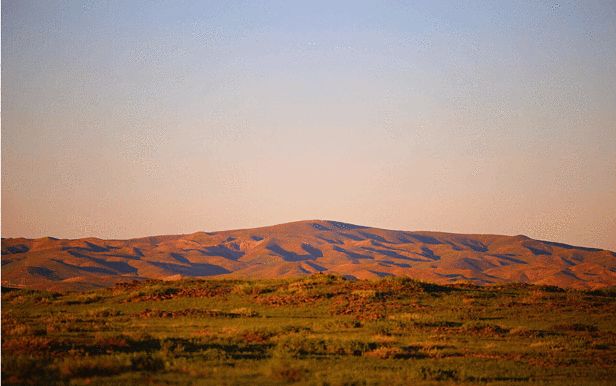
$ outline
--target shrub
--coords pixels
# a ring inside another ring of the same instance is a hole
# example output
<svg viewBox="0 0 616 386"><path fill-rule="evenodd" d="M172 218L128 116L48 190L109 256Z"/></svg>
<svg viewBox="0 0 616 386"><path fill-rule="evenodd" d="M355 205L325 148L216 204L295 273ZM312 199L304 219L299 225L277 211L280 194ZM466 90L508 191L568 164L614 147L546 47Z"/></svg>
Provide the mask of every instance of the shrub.
<svg viewBox="0 0 616 386"><path fill-rule="evenodd" d="M265 343L271 338L277 335L277 332L266 328L255 328L244 331L241 335L242 341L248 343Z"/></svg>
<svg viewBox="0 0 616 386"><path fill-rule="evenodd" d="M123 315L121 311L108 308L100 308L102 309L97 309L88 311L88 316L96 318L104 318Z"/></svg>
<svg viewBox="0 0 616 386"><path fill-rule="evenodd" d="M615 297L616 297L616 286L610 286L612 287L607 287L605 288L586 291L587 294L594 296Z"/></svg>
<svg viewBox="0 0 616 386"><path fill-rule="evenodd" d="M269 361L268 372L269 376L274 379L279 380L285 382L298 382L302 380L307 372L307 369L303 365L296 363L292 363L286 360L279 358L274 358Z"/></svg>
<svg viewBox="0 0 616 386"><path fill-rule="evenodd" d="M304 334L295 334L281 338L278 343L273 349L271 353L272 357L277 358L296 358L310 354L319 354L325 352L325 346L324 341L320 340L308 339Z"/></svg>
<svg viewBox="0 0 616 386"><path fill-rule="evenodd" d="M236 315L242 317L258 317L260 314L258 312L251 309L250 308L242 307L243 308L238 308L230 311L229 313L232 315Z"/></svg>
<svg viewBox="0 0 616 386"><path fill-rule="evenodd" d="M597 332L599 328L595 325L586 324L580 323L571 323L569 324L564 324L554 325L553 330L569 331L578 332Z"/></svg>
<svg viewBox="0 0 616 386"><path fill-rule="evenodd" d="M367 352L363 355L370 357L374 357L382 359L397 358L403 356L404 354L402 349L398 347L387 347L383 346Z"/></svg>
<svg viewBox="0 0 616 386"><path fill-rule="evenodd" d="M423 380L442 381L455 381L459 379L458 372L452 369L446 369L423 367L423 365L420 369L420 375Z"/></svg>
<svg viewBox="0 0 616 386"><path fill-rule="evenodd" d="M513 336L533 337L536 338L543 337L547 334L544 331L536 330L529 329L525 327L515 327L515 328L510 329L509 334Z"/></svg>
<svg viewBox="0 0 616 386"><path fill-rule="evenodd" d="M58 365L59 373L65 378L75 378L97 376L109 376L132 370L130 358L125 355L105 355L102 356L68 357Z"/></svg>
<svg viewBox="0 0 616 386"><path fill-rule="evenodd" d="M230 358L226 351L216 348L209 348L203 352L203 355L206 361L219 362L223 362L229 360Z"/></svg>
<svg viewBox="0 0 616 386"><path fill-rule="evenodd" d="M122 335L107 336L99 335L95 335L94 345L101 350L114 350L123 349L129 347L129 338Z"/></svg>
<svg viewBox="0 0 616 386"><path fill-rule="evenodd" d="M366 352L377 348L378 344L374 342L366 342L358 340L327 340L309 337L304 334L296 334L283 337L279 340L277 345L271 350L272 357L291 358L296 358L314 355L352 355L359 356Z"/></svg>
<svg viewBox="0 0 616 386"><path fill-rule="evenodd" d="M391 336L392 334L392 327L386 324L379 324L374 327L375 334L386 336Z"/></svg>
<svg viewBox="0 0 616 386"><path fill-rule="evenodd" d="M157 354L145 353L141 352L132 355L130 359L131 369L134 371L143 371L152 372L164 369L165 365L164 361L161 355Z"/></svg>
<svg viewBox="0 0 616 386"><path fill-rule="evenodd" d="M32 332L32 328L25 324L16 324L4 322L2 328L2 332L6 338L6 336L19 336L30 335Z"/></svg>
<svg viewBox="0 0 616 386"><path fill-rule="evenodd" d="M20 355L8 355L2 354L2 384L27 384L35 385L43 382L47 384L53 384L57 382L59 376L57 371L50 365L50 361L46 358L36 357L28 355L24 356Z"/></svg>
<svg viewBox="0 0 616 386"><path fill-rule="evenodd" d="M492 324L471 322L464 325L463 329L468 332L481 335L500 335L508 333L509 329L504 328L498 325Z"/></svg>
<svg viewBox="0 0 616 386"><path fill-rule="evenodd" d="M236 294L245 295L257 296L261 294L272 292L274 291L274 288L263 283L253 282L246 282L235 285L232 289L231 292Z"/></svg>
<svg viewBox="0 0 616 386"><path fill-rule="evenodd" d="M68 305L91 304L100 301L102 298L102 296L95 294L94 294L87 293L78 295L73 299L67 299L67 300L63 302L67 305Z"/></svg>
<svg viewBox="0 0 616 386"><path fill-rule="evenodd" d="M32 336L24 336L20 337L7 340L2 343L2 359L5 359L5 353L10 353L14 355L23 354L40 354L49 351L51 348L52 341L48 337Z"/></svg>

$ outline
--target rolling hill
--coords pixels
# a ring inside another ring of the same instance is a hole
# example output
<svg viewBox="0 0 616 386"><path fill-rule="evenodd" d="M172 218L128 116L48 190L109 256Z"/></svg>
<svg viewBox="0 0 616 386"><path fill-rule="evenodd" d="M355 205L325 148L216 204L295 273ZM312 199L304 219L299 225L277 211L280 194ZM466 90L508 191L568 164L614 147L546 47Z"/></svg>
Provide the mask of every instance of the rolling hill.
<svg viewBox="0 0 616 386"><path fill-rule="evenodd" d="M107 240L95 238L69 239L42 238L36 239L2 238L2 284L8 286L55 290L82 290L110 286L118 282L146 279L172 280L187 277L273 278L303 276L320 272L344 275L350 278L376 278L390 275L405 276L437 283L469 282L482 285L509 282L518 282L576 288L597 288L616 285L616 252L531 239L525 236L470 235L434 232L415 232L387 230L332 221L310 220L259 228L213 232L198 232L193 234L157 236L125 240Z"/></svg>

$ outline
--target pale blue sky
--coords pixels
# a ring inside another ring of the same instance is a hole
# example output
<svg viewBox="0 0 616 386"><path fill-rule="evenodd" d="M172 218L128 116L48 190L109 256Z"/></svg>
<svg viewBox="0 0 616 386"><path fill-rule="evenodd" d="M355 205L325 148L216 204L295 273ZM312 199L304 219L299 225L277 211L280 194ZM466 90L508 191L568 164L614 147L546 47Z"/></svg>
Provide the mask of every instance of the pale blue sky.
<svg viewBox="0 0 616 386"><path fill-rule="evenodd" d="M27 1L2 1L2 236L125 237L257 226L302 219L323 218L396 229L515 234L616 250L616 5L615 1L543 2L530 1L374 2L247 2Z"/></svg>

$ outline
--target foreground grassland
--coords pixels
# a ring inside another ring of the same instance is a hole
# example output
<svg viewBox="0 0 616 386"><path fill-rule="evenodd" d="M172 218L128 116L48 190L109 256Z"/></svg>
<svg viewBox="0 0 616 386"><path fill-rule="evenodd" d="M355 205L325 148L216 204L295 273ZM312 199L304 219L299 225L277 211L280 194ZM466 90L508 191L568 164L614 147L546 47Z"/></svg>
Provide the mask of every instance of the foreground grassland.
<svg viewBox="0 0 616 386"><path fill-rule="evenodd" d="M349 281L335 276L317 275L302 279L271 281L244 281L222 280L136 283L87 293L60 294L34 291L2 289L2 384L284 384L484 384L614 384L616 377L616 290L580 291L521 285L490 287L432 285L401 278L387 278L377 281Z"/></svg>

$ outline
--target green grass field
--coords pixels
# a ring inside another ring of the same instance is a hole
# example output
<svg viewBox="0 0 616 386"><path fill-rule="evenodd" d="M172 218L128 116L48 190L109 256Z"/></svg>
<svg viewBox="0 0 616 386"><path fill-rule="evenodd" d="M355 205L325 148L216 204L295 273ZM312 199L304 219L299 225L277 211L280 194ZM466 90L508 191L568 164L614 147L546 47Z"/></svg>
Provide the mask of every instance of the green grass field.
<svg viewBox="0 0 616 386"><path fill-rule="evenodd" d="M138 283L84 293L61 294L24 290L2 289L2 384L284 384L288 383L328 385L399 384L599 384L616 384L616 290L581 291L522 285L486 286L438 286L401 278L385 278L378 281L351 281L328 275L317 275L302 279L267 281L218 280Z"/></svg>

